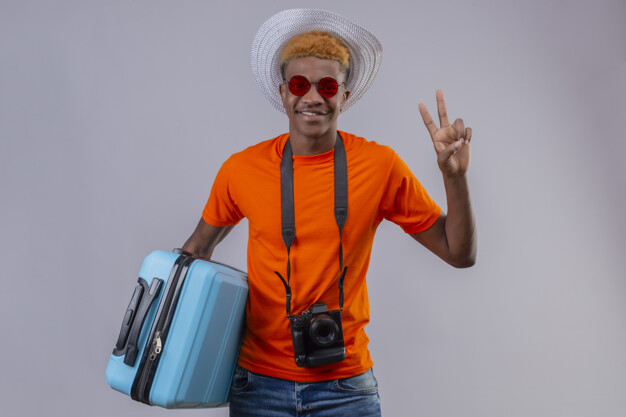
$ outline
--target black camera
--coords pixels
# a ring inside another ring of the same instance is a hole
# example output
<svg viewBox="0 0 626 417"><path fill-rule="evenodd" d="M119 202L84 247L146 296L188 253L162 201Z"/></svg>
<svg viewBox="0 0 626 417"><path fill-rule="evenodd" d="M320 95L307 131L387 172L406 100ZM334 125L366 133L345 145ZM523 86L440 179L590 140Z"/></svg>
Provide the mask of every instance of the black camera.
<svg viewBox="0 0 626 417"><path fill-rule="evenodd" d="M301 367L313 367L331 364L343 361L346 357L344 344L340 310L329 311L324 303L319 302L314 304L300 315L293 315L289 317L296 364Z"/></svg>

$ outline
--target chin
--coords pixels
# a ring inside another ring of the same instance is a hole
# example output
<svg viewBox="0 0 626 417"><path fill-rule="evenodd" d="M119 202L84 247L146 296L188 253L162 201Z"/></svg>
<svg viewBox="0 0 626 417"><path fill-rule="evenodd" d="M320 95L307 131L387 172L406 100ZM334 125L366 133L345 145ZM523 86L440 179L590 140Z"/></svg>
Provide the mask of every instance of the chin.
<svg viewBox="0 0 626 417"><path fill-rule="evenodd" d="M335 129L336 131L337 124L329 120L325 120L321 122L307 122L299 120L295 125L296 130L307 137L313 138L317 138L322 136L326 134L331 130Z"/></svg>
<svg viewBox="0 0 626 417"><path fill-rule="evenodd" d="M306 127L299 128L298 131L305 136L311 138L317 138L321 137L326 133L329 131L330 127L313 126L309 127L310 126L304 126Z"/></svg>

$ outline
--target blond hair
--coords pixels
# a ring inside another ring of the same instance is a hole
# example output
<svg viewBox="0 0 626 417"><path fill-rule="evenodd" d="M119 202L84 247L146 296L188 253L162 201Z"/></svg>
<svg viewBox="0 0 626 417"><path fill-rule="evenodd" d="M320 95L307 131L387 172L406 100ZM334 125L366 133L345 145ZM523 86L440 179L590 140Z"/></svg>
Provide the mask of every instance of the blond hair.
<svg viewBox="0 0 626 417"><path fill-rule="evenodd" d="M290 39L280 55L280 63L281 73L284 78L284 69L287 63L291 58L295 58L313 56L323 59L327 59L337 61L342 65L347 78L349 73L350 65L350 58L349 49L341 39L326 31L313 30L308 32L302 33L294 36Z"/></svg>

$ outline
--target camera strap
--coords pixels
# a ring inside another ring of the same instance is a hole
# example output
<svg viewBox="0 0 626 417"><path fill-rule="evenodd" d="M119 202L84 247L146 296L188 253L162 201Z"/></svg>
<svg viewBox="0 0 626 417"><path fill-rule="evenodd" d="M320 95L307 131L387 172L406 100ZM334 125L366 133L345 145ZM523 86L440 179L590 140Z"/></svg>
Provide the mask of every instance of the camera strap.
<svg viewBox="0 0 626 417"><path fill-rule="evenodd" d="M279 272L274 271L284 284L286 295L286 307L287 317L290 318L292 293L290 285L291 268L290 261L290 250L295 238L295 221L293 175L293 154L289 138L285 145L281 161L281 231L284 243L287 249L288 258L287 263L287 279L285 280ZM339 292L339 305L342 312L344 299L343 283L347 270L343 263L342 233L348 214L347 161L345 147L338 132L334 151L334 186L335 202L334 213L339 232L339 258L340 274L338 280Z"/></svg>

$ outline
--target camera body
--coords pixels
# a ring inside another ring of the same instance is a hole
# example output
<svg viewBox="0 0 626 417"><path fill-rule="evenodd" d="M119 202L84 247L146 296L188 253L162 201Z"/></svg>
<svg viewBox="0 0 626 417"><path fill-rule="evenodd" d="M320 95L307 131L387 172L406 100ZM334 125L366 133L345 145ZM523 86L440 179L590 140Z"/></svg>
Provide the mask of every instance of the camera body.
<svg viewBox="0 0 626 417"><path fill-rule="evenodd" d="M289 317L296 365L302 367L314 367L341 362L346 358L341 319L341 310L335 310L329 311L326 304L319 302L314 304L300 315L293 315Z"/></svg>

